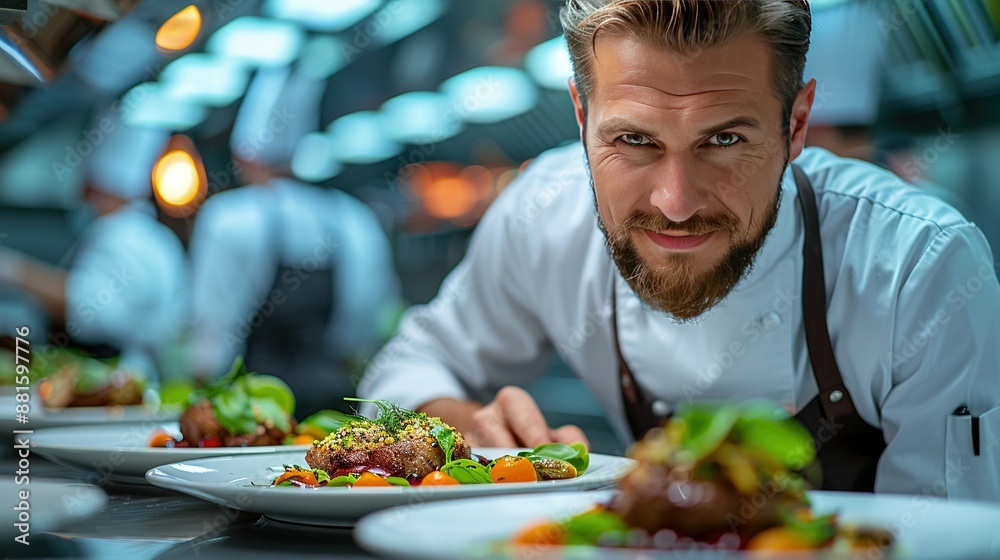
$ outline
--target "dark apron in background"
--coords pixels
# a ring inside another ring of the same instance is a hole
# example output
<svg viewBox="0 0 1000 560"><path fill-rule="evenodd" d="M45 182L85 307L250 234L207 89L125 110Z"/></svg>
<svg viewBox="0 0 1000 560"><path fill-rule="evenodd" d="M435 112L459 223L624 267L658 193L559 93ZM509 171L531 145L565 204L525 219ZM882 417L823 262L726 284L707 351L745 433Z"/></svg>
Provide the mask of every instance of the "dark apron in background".
<svg viewBox="0 0 1000 560"><path fill-rule="evenodd" d="M325 335L333 307L333 274L331 270L315 270L310 272L286 267L279 267L267 301L252 324L258 325L247 339L246 362L248 370L275 375L281 378L291 387L296 398L296 416L299 420L321 409L350 410L343 398L354 394L346 369L326 348ZM288 282L289 278L296 278L299 282Z"/></svg>
<svg viewBox="0 0 1000 560"><path fill-rule="evenodd" d="M818 214L814 192L808 179L800 167L792 165L805 227L805 237L803 250L802 303L807 349L819 392L795 417L809 430L816 446L818 461L822 470L821 483L808 473L804 473L814 484L824 490L873 492L877 465L886 445L882 431L866 423L858 414L837 366L830 341L826 319L827 305ZM649 430L667 420L655 413L652 399L637 383L622 353L618 338L616 294L612 281L612 320L623 402L630 429L637 440Z"/></svg>
<svg viewBox="0 0 1000 560"><path fill-rule="evenodd" d="M344 401L342 397L354 395L355 390L349 378L345 363L326 346L325 336L335 304L333 300L334 274L333 269L318 269L310 271L300 267L289 267L282 264L284 230L281 218L281 195L276 191L271 191L275 198L270 221L272 232L272 253L277 264L275 276L265 302L252 323L255 327L247 339L245 359L248 370L280 377L291 387L296 399L296 418L300 420L319 410L332 409L350 412L355 404Z"/></svg>

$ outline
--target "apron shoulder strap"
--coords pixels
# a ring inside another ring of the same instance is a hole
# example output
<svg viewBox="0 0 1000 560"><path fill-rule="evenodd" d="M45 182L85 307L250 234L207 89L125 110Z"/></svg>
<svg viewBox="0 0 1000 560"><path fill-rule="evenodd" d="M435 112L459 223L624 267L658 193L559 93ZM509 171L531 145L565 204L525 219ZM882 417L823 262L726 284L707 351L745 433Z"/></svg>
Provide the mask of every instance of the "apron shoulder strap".
<svg viewBox="0 0 1000 560"><path fill-rule="evenodd" d="M834 355L827 324L827 304L822 245L820 234L819 218L815 193L807 176L800 166L793 163L792 168L798 192L798 199L805 225L803 252L802 294L804 327L809 358L819 390L819 399L825 416L829 419L846 416L855 412L853 402L844 384Z"/></svg>

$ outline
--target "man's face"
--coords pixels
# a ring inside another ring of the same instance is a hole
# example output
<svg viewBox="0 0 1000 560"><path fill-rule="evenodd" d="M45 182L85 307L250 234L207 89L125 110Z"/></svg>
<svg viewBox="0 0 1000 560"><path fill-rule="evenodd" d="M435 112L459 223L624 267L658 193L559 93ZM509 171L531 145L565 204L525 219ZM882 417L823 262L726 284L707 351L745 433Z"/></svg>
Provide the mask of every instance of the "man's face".
<svg viewBox="0 0 1000 560"><path fill-rule="evenodd" d="M592 63L593 86L585 112L574 89L578 117L581 121L599 220L618 268L640 298L680 319L696 318L723 299L750 268L776 218L780 199L780 179L789 157L789 130L783 130L781 105L771 85L769 46L760 38L747 35L724 46L701 50L693 55L681 55L624 35L599 34ZM792 140L797 137L793 115Z"/></svg>

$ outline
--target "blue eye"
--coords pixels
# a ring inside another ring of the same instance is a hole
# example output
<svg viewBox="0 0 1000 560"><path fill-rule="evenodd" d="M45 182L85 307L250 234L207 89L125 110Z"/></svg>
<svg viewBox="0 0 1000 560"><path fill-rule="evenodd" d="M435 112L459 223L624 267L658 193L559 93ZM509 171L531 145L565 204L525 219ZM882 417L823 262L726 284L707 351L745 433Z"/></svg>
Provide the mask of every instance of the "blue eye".
<svg viewBox="0 0 1000 560"><path fill-rule="evenodd" d="M741 142L742 138L738 135L734 133L730 133L726 132L713 135L709 140L708 144L721 147L729 147L737 144Z"/></svg>
<svg viewBox="0 0 1000 560"><path fill-rule="evenodd" d="M645 136L640 134L631 133L625 134L619 137L620 140L632 147L638 147L652 144L651 140Z"/></svg>

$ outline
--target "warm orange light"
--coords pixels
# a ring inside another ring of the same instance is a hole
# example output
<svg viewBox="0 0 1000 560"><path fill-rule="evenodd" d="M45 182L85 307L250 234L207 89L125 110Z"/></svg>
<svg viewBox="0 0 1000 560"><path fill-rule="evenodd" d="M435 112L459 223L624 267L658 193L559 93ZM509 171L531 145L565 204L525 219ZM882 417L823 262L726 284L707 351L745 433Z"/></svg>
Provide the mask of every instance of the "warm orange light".
<svg viewBox="0 0 1000 560"><path fill-rule="evenodd" d="M187 137L179 135L172 138L167 151L153 168L152 182L156 198L161 208L169 215L177 217L186 217L193 213L204 198L207 190L207 179L203 165L192 143Z"/></svg>
<svg viewBox="0 0 1000 560"><path fill-rule="evenodd" d="M157 33L155 40L157 46L162 49L172 51L178 51L188 48L197 38L202 28L202 15L196 5L189 5L163 23Z"/></svg>
<svg viewBox="0 0 1000 560"><path fill-rule="evenodd" d="M446 219L460 217L473 209L478 199L475 192L475 186L466 178L459 176L437 179L431 183L424 194L424 202L427 213L434 217Z"/></svg>
<svg viewBox="0 0 1000 560"><path fill-rule="evenodd" d="M156 166L154 173L154 184L160 197L165 203L175 206L183 206L194 200L198 191L198 179L196 167L192 157L184 151L177 150L166 153Z"/></svg>

